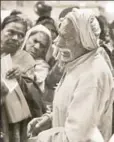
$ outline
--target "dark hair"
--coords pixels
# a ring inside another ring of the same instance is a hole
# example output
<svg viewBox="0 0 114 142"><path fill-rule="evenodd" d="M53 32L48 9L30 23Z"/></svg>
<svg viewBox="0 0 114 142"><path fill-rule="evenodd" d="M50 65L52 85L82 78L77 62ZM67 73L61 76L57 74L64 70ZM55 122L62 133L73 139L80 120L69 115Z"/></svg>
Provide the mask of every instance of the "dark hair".
<svg viewBox="0 0 114 142"><path fill-rule="evenodd" d="M43 1L38 2L36 3L34 9L35 7L35 12L40 15L44 15L45 13L50 12L52 11L52 7L44 3L46 2Z"/></svg>
<svg viewBox="0 0 114 142"><path fill-rule="evenodd" d="M22 12L18 10L14 9L10 14L11 15L15 15L22 14Z"/></svg>
<svg viewBox="0 0 114 142"><path fill-rule="evenodd" d="M36 26L37 24L48 23L53 23L51 24L55 25L55 21L50 17L48 16L41 16L41 18L40 16L36 22Z"/></svg>
<svg viewBox="0 0 114 142"><path fill-rule="evenodd" d="M107 45L106 43L105 45L106 39L105 38L108 31L109 33L109 25L105 17L103 16L100 16L96 17L99 23L101 31L100 36L100 46L104 48L104 49L108 55L111 60L111 52L108 46Z"/></svg>
<svg viewBox="0 0 114 142"><path fill-rule="evenodd" d="M109 32L109 25L105 17L103 16L99 16L97 17L96 17L99 23L101 29L100 38L100 39L105 41L105 37L108 30Z"/></svg>
<svg viewBox="0 0 114 142"><path fill-rule="evenodd" d="M7 16L3 21L1 25L1 29L3 30L7 24L11 23L12 22L18 22L24 25L26 29L27 32L27 24L25 20L20 17L16 15L9 15L11 16Z"/></svg>
<svg viewBox="0 0 114 142"><path fill-rule="evenodd" d="M49 24L53 25L54 28L57 35L58 35L58 33L57 29L55 25L55 21L50 17L46 16L44 16L40 17L36 22L36 25L41 24L44 26L46 25L44 24Z"/></svg>
<svg viewBox="0 0 114 142"><path fill-rule="evenodd" d="M73 8L75 8L79 9L79 7L78 6L75 6L71 7L70 7L63 9L59 15L59 19L62 18L64 18L68 13L72 11Z"/></svg>
<svg viewBox="0 0 114 142"><path fill-rule="evenodd" d="M112 23L110 25L110 34L111 38L113 41L114 43L114 34L112 30L113 28L114 30L114 21L112 21Z"/></svg>

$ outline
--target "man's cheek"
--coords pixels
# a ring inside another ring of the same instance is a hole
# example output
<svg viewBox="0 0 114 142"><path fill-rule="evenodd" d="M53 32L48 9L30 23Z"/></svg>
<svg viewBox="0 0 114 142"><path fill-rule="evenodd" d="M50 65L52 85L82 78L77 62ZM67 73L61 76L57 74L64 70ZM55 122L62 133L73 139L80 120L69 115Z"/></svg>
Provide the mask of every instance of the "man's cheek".
<svg viewBox="0 0 114 142"><path fill-rule="evenodd" d="M22 44L24 40L23 38L22 40L18 40L19 44Z"/></svg>

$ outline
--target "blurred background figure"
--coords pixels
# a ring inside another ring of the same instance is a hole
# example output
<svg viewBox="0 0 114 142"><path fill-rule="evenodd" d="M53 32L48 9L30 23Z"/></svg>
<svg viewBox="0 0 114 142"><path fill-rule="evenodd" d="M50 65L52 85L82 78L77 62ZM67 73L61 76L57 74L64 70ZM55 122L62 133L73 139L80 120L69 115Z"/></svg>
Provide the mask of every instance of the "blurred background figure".
<svg viewBox="0 0 114 142"><path fill-rule="evenodd" d="M74 6L72 7L68 7L62 10L60 14L59 15L59 19L61 23L62 21L67 14L72 11L73 7L74 8L80 9L79 8L78 6Z"/></svg>
<svg viewBox="0 0 114 142"><path fill-rule="evenodd" d="M22 12L18 10L15 9L11 11L10 15L15 15L22 14Z"/></svg>
<svg viewBox="0 0 114 142"><path fill-rule="evenodd" d="M27 29L28 31L31 27L32 29L33 24L30 18L28 18L28 16L21 11L19 10L14 9L14 10L11 11L10 15L16 15L23 18L26 22L27 24Z"/></svg>
<svg viewBox="0 0 114 142"><path fill-rule="evenodd" d="M110 25L110 33L113 44L114 47L114 19Z"/></svg>
<svg viewBox="0 0 114 142"><path fill-rule="evenodd" d="M54 20L50 17L43 17L39 18L39 19L36 23L36 25L40 24L44 25L47 29L48 27L48 29L51 33L52 39L53 40L57 37L58 33L56 24Z"/></svg>
<svg viewBox="0 0 114 142"><path fill-rule="evenodd" d="M52 41L52 43L57 36L58 34L57 26L53 18L51 17L52 7L44 2L45 1L39 1L41 2L37 2L34 7L34 10L35 12L39 17L36 21L35 25L39 25L40 24L44 26L51 32ZM52 59L52 54L53 50L52 47L50 47L47 54L46 58L50 65L53 66L55 62L53 58Z"/></svg>
<svg viewBox="0 0 114 142"><path fill-rule="evenodd" d="M51 16L52 7L46 4L45 3L44 1L40 1L36 3L34 7L34 12L40 17L37 19L37 23L42 19L44 19L48 17L52 17Z"/></svg>
<svg viewBox="0 0 114 142"><path fill-rule="evenodd" d="M98 19L101 30L100 37L100 46L102 46L104 48L108 55L111 60L111 55L113 48L111 37L110 32L109 24L106 18L105 17L100 15L100 16L97 17L97 19Z"/></svg>
<svg viewBox="0 0 114 142"><path fill-rule="evenodd" d="M51 45L52 42L51 35L50 31L45 27L42 25L38 25L34 27L33 27L28 31L26 35L25 40L22 47L23 48L33 57L36 63L35 70L35 76L32 77L38 85L40 89L42 92L43 94L45 91L45 78L46 78L49 71L49 67L50 68L45 58L48 50Z"/></svg>

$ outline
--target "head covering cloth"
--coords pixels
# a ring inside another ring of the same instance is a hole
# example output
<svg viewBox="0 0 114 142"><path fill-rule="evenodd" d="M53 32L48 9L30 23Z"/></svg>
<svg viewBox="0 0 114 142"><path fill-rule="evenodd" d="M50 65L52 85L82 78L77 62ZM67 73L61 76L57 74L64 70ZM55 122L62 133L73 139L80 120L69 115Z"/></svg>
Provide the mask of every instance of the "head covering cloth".
<svg viewBox="0 0 114 142"><path fill-rule="evenodd" d="M49 38L49 44L47 45L49 45L48 49L49 51L50 46L51 48L52 42L51 33L50 32L45 26L41 25L35 25L37 26L33 27L27 32L23 43L21 49L22 50L25 48L27 41L31 35L32 34L36 33L41 32L45 33ZM48 52L48 51L47 51L47 52Z"/></svg>
<svg viewBox="0 0 114 142"><path fill-rule="evenodd" d="M78 30L80 38L81 43L83 47L84 48L88 50L93 50L98 48L99 46L98 42L98 38L100 34L101 31L100 28L99 24L93 13L87 10L73 8L75 9L71 10L73 11L69 13L64 17L70 19L72 22L77 33L77 29Z"/></svg>

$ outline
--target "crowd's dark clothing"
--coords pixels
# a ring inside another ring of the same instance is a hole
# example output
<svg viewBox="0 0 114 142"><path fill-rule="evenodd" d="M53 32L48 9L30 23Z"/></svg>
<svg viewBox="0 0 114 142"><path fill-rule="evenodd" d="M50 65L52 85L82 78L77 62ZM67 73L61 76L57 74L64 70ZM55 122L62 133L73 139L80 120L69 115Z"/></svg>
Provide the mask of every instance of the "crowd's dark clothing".
<svg viewBox="0 0 114 142"><path fill-rule="evenodd" d="M114 102L113 104L113 116L112 121L113 119L112 124L112 134L114 134Z"/></svg>
<svg viewBox="0 0 114 142"><path fill-rule="evenodd" d="M46 82L47 93L45 95L44 99L45 99L47 103L52 104L53 101L55 88L56 88L63 74L64 68L62 70L59 66L59 62L57 61L54 66L53 66L48 74L48 75L45 82Z"/></svg>
<svg viewBox="0 0 114 142"><path fill-rule="evenodd" d="M74 7L70 7L63 9L59 15L59 19L62 18L64 18L68 13L72 11L73 8L78 8L79 10L79 7L77 6L72 6Z"/></svg>
<svg viewBox="0 0 114 142"><path fill-rule="evenodd" d="M43 21L46 19L50 20L51 22L52 18L48 16L42 16L38 18L36 22L36 26L37 24L41 24L39 23Z"/></svg>
<svg viewBox="0 0 114 142"><path fill-rule="evenodd" d="M22 76L19 82L20 86L27 101L30 109L31 111L32 117L40 117L44 113L46 112L46 108L43 102L42 93L35 81L28 77L24 76Z"/></svg>

